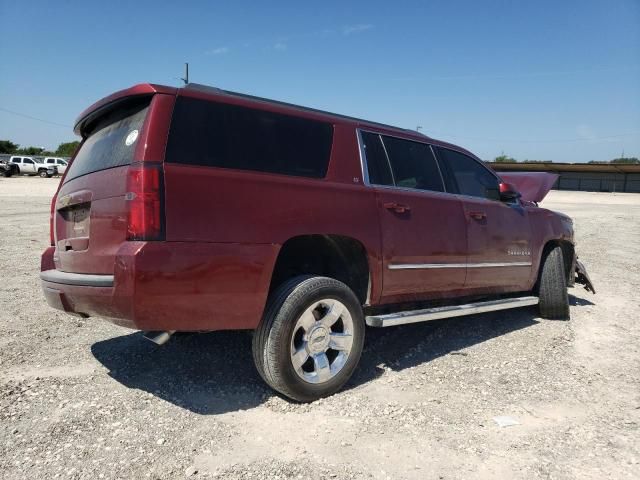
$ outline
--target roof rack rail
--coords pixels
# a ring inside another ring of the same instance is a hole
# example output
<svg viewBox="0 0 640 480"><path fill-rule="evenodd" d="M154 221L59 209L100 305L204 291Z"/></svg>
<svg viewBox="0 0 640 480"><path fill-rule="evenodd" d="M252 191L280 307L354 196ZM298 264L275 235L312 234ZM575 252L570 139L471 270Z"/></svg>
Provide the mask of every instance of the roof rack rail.
<svg viewBox="0 0 640 480"><path fill-rule="evenodd" d="M335 113L318 109L266 98L237 92L222 89L217 87L194 83L188 83L182 89L199 91L219 95L225 95L242 98L265 103L293 108L304 111L323 114L347 120L380 126L384 128L409 132L428 138L428 136L420 132L414 130L359 118Z"/></svg>

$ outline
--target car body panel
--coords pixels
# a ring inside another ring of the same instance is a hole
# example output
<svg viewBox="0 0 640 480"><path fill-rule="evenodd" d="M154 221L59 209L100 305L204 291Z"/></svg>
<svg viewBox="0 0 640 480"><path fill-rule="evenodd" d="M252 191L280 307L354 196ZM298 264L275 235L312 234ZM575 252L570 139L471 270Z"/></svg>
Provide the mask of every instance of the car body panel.
<svg viewBox="0 0 640 480"><path fill-rule="evenodd" d="M521 195L522 201L541 202L545 197L559 178L558 174L543 172L501 172L499 174L503 181L514 185Z"/></svg>
<svg viewBox="0 0 640 480"><path fill-rule="evenodd" d="M465 196L461 196L467 225L467 259L469 266L464 288L488 288L494 292L525 291L531 288L530 280L532 267L531 254L531 229L527 210L517 202L510 204L493 200Z"/></svg>
<svg viewBox="0 0 640 480"><path fill-rule="evenodd" d="M467 245L466 230L462 203L458 197L444 193L393 188L372 187L377 197L377 213L380 223L381 239L383 247L383 269L384 283L382 303L399 303L405 301L425 300L436 297L447 296L450 292L460 290L464 287L465 282L467 254L466 249ZM406 206L407 210L399 212L385 207L390 204ZM461 265L456 268L432 268L438 265L455 265Z"/></svg>

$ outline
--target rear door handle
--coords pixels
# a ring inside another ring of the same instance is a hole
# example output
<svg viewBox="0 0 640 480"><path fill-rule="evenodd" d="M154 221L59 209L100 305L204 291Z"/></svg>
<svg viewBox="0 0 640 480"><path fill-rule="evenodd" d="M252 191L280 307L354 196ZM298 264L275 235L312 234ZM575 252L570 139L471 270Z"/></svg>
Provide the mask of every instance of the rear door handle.
<svg viewBox="0 0 640 480"><path fill-rule="evenodd" d="M487 218L487 216L485 212L475 211L471 212L469 212L469 217L476 220L482 220Z"/></svg>
<svg viewBox="0 0 640 480"><path fill-rule="evenodd" d="M411 208L407 205L401 204L394 202L388 202L383 204L384 208L391 210L397 213L404 213L411 210Z"/></svg>

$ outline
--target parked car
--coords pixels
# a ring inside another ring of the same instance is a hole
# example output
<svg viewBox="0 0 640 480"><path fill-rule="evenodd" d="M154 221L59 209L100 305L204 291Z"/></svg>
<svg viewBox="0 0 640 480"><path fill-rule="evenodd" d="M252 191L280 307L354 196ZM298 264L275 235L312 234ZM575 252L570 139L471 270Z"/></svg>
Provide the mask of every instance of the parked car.
<svg viewBox="0 0 640 480"><path fill-rule="evenodd" d="M465 149L405 129L193 84L181 89L145 84L115 93L91 106L77 120L75 130L83 139L51 204L51 246L42 254L41 277L45 297L51 306L76 315L102 317L124 326L147 331L147 337L161 344L177 331L253 330L253 356L258 372L271 387L294 400L309 401L337 392L354 372L362 351L366 326L382 327L504 309L537 305L543 318L569 319L567 287L577 280L594 290L583 265L576 258L572 219L565 215L537 207Z"/></svg>
<svg viewBox="0 0 640 480"><path fill-rule="evenodd" d="M56 165L45 165L41 159L25 156L11 156L9 162L17 167L16 174L38 175L44 178L50 178L58 173Z"/></svg>
<svg viewBox="0 0 640 480"><path fill-rule="evenodd" d="M18 167L14 164L10 163L9 161L4 159L0 159L0 174L5 177L9 177L13 175L18 173Z"/></svg>
<svg viewBox="0 0 640 480"><path fill-rule="evenodd" d="M56 166L59 174L62 175L66 170L68 164L66 160L61 158L55 157L46 157L43 159L43 163L48 166Z"/></svg>

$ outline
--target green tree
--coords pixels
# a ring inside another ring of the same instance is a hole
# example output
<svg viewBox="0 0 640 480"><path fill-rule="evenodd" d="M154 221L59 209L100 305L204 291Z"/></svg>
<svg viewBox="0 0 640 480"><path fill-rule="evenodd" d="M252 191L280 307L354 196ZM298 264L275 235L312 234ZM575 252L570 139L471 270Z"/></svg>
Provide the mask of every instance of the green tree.
<svg viewBox="0 0 640 480"><path fill-rule="evenodd" d="M640 160L636 157L629 157L625 158L617 158L613 159L608 163L615 164L640 164Z"/></svg>
<svg viewBox="0 0 640 480"><path fill-rule="evenodd" d="M0 153L5 154L11 154L15 153L18 149L19 145L12 142L8 140L0 140Z"/></svg>
<svg viewBox="0 0 640 480"><path fill-rule="evenodd" d="M71 141L73 142L62 143L59 145L55 153L56 155L69 157L73 155L78 147L80 143L79 141Z"/></svg>
<svg viewBox="0 0 640 480"><path fill-rule="evenodd" d="M494 160L494 162L499 163L517 163L517 160L513 158L503 154L499 156L497 156Z"/></svg>
<svg viewBox="0 0 640 480"><path fill-rule="evenodd" d="M34 156L41 155L46 155L50 153L43 148L30 146L31 147L27 147L19 148L16 152L16 153L24 155Z"/></svg>

